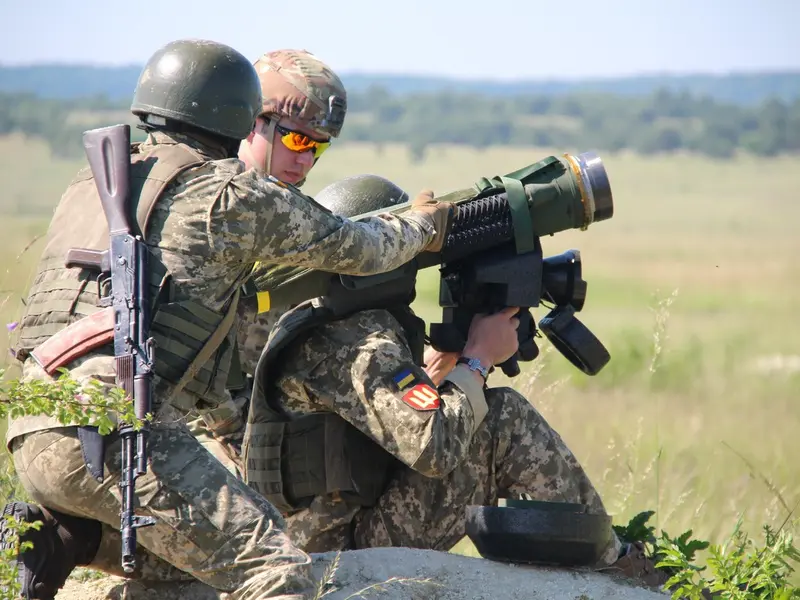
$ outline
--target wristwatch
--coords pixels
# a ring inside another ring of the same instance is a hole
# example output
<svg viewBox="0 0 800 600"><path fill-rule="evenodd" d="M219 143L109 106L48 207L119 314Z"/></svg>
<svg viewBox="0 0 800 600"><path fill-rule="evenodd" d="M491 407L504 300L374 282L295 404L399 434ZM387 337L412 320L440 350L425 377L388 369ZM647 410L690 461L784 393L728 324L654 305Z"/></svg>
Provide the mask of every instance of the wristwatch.
<svg viewBox="0 0 800 600"><path fill-rule="evenodd" d="M481 363L479 359L475 358L464 357L459 357L456 364L465 364L469 369L473 371L477 371L486 381L490 372L490 368L484 367Z"/></svg>

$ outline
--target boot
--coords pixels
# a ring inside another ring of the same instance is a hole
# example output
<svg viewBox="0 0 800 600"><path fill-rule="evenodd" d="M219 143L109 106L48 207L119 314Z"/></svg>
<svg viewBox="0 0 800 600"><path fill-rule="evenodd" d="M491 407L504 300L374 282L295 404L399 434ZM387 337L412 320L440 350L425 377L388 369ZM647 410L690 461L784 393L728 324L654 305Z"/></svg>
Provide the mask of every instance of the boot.
<svg viewBox="0 0 800 600"><path fill-rule="evenodd" d="M102 530L99 522L69 515L23 502L13 502L5 505L2 517L13 516L16 520L30 523L41 520L42 526L39 530L30 529L19 537L21 542L31 542L33 547L17 555L18 576L22 597L28 600L53 600L75 567L90 564L98 549ZM12 549L11 535L4 517L0 523L0 549Z"/></svg>

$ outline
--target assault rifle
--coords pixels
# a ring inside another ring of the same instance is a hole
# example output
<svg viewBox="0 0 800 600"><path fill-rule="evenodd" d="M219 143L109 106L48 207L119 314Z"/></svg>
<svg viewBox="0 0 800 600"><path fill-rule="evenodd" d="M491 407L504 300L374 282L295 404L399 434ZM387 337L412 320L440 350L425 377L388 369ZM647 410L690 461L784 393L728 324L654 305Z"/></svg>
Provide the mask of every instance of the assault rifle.
<svg viewBox="0 0 800 600"><path fill-rule="evenodd" d="M110 273L111 294L100 302L111 306L114 314L114 343L116 382L133 400L135 416L143 423L138 431L130 424L119 425L119 434L122 445L121 491L122 501L120 530L122 537L122 567L127 574L136 569L136 529L154 524L155 518L134 515L136 478L147 473L147 444L149 432L148 415L151 411L154 352L153 340L149 334L151 300L149 296L148 261L149 250L140 235L134 235L130 193L130 127L125 124L86 131L83 135L83 144L109 227L110 247L105 251L70 249L67 256L67 265L98 270L103 274Z"/></svg>
<svg viewBox="0 0 800 600"><path fill-rule="evenodd" d="M439 350L457 352L463 349L473 316L478 313L492 313L508 306L520 306L519 352L500 366L509 377L519 374L518 360L533 361L539 353L535 338L538 334L530 309L543 303L552 305L552 310L539 323L539 328L562 354L578 369L589 375L597 374L610 359L609 353L599 340L574 315L583 308L588 284L583 280L580 251L574 249L549 258L543 258L541 238L570 229L587 229L591 224L613 217L613 199L607 174L600 158L589 152L576 155L551 156L505 176L480 180L473 186L436 199L455 203L456 214L441 253L422 253L416 259L392 272L369 276L347 276L312 270L298 270L282 275L281 281L267 291L272 306L281 309L318 295L337 313L343 314L404 290L404 286L413 285L418 269L439 266L441 272L439 302L443 310L442 322L430 324L430 344ZM387 212L398 214L410 208L410 202L351 218L356 220Z"/></svg>

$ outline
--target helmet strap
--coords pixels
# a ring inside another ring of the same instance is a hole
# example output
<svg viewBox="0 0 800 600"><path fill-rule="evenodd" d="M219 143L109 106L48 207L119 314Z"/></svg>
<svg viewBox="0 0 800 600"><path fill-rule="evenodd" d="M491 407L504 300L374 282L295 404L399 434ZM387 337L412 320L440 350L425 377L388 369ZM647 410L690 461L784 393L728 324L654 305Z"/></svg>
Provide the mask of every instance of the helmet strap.
<svg viewBox="0 0 800 600"><path fill-rule="evenodd" d="M266 145L263 164L256 160L251 147L251 143L246 139L241 141L239 152L240 159L245 159L261 174L265 176L270 174L271 158L274 145L273 145L276 123L274 116L271 116L267 121L267 126L266 131L263 135Z"/></svg>
<svg viewBox="0 0 800 600"><path fill-rule="evenodd" d="M271 115L269 119L266 132L264 136L266 141L266 152L265 152L263 168L265 174L270 174L271 161L274 145L274 138L278 119L276 115Z"/></svg>

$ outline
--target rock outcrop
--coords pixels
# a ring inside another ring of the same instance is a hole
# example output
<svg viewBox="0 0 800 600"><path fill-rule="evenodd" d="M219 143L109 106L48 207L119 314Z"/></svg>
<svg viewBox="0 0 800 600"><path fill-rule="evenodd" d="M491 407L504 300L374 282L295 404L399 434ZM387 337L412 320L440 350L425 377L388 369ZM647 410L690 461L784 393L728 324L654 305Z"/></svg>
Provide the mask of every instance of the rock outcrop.
<svg viewBox="0 0 800 600"><path fill-rule="evenodd" d="M402 548L379 548L339 553L335 570L329 578L337 553L314 555L314 572L318 579L333 582L324 588L324 600L375 598L385 600L664 600L670 596L640 587L627 580L578 569L563 569L504 564L450 553ZM221 597L202 583L166 584L151 587L111 577L81 582L72 579L57 596L57 600L216 600Z"/></svg>

